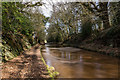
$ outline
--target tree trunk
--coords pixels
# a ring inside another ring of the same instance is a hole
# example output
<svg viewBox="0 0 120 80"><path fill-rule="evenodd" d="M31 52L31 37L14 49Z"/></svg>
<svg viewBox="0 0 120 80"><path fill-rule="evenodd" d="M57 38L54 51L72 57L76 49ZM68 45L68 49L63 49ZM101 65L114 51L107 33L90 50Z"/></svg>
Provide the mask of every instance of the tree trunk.
<svg viewBox="0 0 120 80"><path fill-rule="evenodd" d="M110 27L109 19L108 8L108 2L102 2L104 3L100 3L101 10L102 10L101 14L101 18L103 21L103 25L104 29L106 29Z"/></svg>
<svg viewBox="0 0 120 80"><path fill-rule="evenodd" d="M110 26L109 22L106 18L106 20L103 20L103 27L104 29L108 29Z"/></svg>

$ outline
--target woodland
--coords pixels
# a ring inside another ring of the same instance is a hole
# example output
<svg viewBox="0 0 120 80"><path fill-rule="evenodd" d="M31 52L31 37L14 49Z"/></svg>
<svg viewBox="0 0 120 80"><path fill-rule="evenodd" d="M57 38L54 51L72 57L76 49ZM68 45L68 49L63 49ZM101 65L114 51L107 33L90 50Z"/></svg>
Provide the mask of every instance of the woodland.
<svg viewBox="0 0 120 80"><path fill-rule="evenodd" d="M44 16L44 14L40 11L39 7L45 4L39 1L34 3L30 2L3 2L0 6L2 10L2 16L1 14L2 20L2 39L1 48L2 52L1 54L2 58L2 62L5 62L19 55L34 45L38 43L40 44L44 44L45 42L44 43L45 39L48 43L69 44L76 44L77 46L81 46L85 48L90 47L94 48L95 47L99 47L95 50L99 51L99 49L106 47L110 50L107 52L114 56L119 56L120 38L120 2L59 2L55 4L51 4L53 10L51 16L49 17ZM45 27L46 23L50 23L48 28ZM107 50L103 50L104 53Z"/></svg>

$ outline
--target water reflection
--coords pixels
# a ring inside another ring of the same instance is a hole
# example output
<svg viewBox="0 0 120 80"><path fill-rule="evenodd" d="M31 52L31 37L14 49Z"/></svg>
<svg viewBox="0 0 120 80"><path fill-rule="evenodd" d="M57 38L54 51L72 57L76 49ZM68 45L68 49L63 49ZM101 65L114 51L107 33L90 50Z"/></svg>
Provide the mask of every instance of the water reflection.
<svg viewBox="0 0 120 80"><path fill-rule="evenodd" d="M59 73L60 71L60 76L58 77L63 78L117 78L118 76L118 59L111 57L110 57L96 53L83 50L75 48L69 47L61 47L51 46L53 47L47 45L46 44L45 49L42 50L43 55L46 60L47 64L50 66L54 66Z"/></svg>
<svg viewBox="0 0 120 80"><path fill-rule="evenodd" d="M82 60L82 56L78 53L72 52L61 51L57 49L50 49L51 53L51 55L56 56L54 57L62 58L68 60ZM57 51L57 55L56 53Z"/></svg>

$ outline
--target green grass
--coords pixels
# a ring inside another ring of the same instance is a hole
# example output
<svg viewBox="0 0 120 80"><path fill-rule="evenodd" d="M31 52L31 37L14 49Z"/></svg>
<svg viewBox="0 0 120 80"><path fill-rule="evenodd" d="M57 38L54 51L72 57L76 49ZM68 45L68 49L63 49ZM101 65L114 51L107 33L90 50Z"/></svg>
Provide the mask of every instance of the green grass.
<svg viewBox="0 0 120 80"><path fill-rule="evenodd" d="M55 71L55 68L53 66L49 67L46 63L42 55L41 50L41 46L40 48L40 52L42 60L46 67L48 71L49 75L51 78L51 80L55 80L54 77L55 79L58 74L59 76L59 72Z"/></svg>

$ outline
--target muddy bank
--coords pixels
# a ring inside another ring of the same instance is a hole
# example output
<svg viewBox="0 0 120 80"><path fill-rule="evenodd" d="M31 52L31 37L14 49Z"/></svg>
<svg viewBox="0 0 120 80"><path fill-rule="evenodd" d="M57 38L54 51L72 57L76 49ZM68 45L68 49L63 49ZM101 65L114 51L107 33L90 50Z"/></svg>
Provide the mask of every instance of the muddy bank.
<svg viewBox="0 0 120 80"><path fill-rule="evenodd" d="M107 55L115 57L120 57L119 53L120 55L120 48L116 47L117 48L114 48L110 46L105 46L98 44L92 43L88 43L90 44L61 44L64 46L68 46L75 47L83 49L90 51L97 52L101 54Z"/></svg>
<svg viewBox="0 0 120 80"><path fill-rule="evenodd" d="M47 68L42 59L40 52L40 45L36 44L38 45L36 45L29 50L25 51L24 53L17 57L5 63L2 63L2 74L1 78L4 80L4 79L8 79L9 80L11 78L13 79L18 78L24 80L22 79L31 78L35 78L33 79L38 78L36 79L43 78L50 78Z"/></svg>
<svg viewBox="0 0 120 80"><path fill-rule="evenodd" d="M109 46L98 45L100 44L90 43L92 44L86 44L78 46L80 47L80 48L92 51L99 52L99 53L107 55L116 57L120 57L119 52L120 54L120 48L116 48L118 47L114 48Z"/></svg>
<svg viewBox="0 0 120 80"><path fill-rule="evenodd" d="M107 55L118 57L120 57L120 44L119 46L120 42L120 26L115 26L117 27L111 27L105 30L101 31L96 34L90 34L92 35L85 37L87 38L83 38L82 33L74 34L71 36L66 40L61 44L63 44L69 46L77 47L88 50L97 52Z"/></svg>

